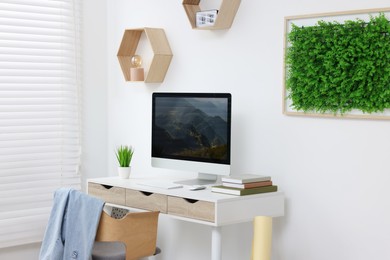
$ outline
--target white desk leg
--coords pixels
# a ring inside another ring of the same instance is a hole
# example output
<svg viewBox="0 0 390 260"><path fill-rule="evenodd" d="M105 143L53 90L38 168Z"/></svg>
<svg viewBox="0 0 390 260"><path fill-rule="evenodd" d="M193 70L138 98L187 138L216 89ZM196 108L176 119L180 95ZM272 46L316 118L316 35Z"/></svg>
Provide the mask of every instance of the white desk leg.
<svg viewBox="0 0 390 260"><path fill-rule="evenodd" d="M212 240L211 247L212 255L211 259L214 260L222 260L221 241L221 227L212 227Z"/></svg>

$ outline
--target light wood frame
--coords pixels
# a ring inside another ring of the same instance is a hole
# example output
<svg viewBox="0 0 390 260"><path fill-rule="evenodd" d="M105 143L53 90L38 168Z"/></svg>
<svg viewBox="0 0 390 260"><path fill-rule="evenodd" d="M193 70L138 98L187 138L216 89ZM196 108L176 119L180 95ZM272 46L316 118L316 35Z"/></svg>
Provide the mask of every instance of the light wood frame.
<svg viewBox="0 0 390 260"><path fill-rule="evenodd" d="M291 116L306 116L317 117L340 118L365 119L375 119L390 120L390 109L388 109L382 113L377 113L365 114L360 111L354 111L341 115L342 114L324 113L313 113L297 111L290 107L291 101L287 98L288 94L286 88L286 69L287 71L286 62L286 54L288 46L288 35L292 23L297 24L308 22L312 25L320 20L334 21L337 17L337 19L341 19L345 17L344 21L347 20L354 20L358 18L362 19L363 16L365 21L371 15L377 15L380 13L390 13L390 7L388 8L384 8L368 9L349 11L327 13L311 14L295 16L289 16L285 17L284 28L284 51L283 74L283 114Z"/></svg>
<svg viewBox="0 0 390 260"><path fill-rule="evenodd" d="M131 61L131 57L135 54L142 34L145 33L146 36L151 46L153 52L153 56L149 70L144 81L146 83L159 83L163 82L173 56L171 49L164 30L159 28L140 28L138 29L126 29L123 36L117 56L126 81L132 81L130 73L130 69L132 66Z"/></svg>

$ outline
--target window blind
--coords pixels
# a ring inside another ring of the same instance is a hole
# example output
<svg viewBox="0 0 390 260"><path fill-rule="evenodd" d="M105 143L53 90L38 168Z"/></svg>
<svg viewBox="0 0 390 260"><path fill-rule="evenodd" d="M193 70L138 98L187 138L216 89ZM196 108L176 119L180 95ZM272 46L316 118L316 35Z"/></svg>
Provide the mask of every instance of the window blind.
<svg viewBox="0 0 390 260"><path fill-rule="evenodd" d="M80 177L78 172L80 156L80 117L79 113L80 83L80 36L80 5L79 0L0 0L0 248L41 241L46 227L52 204L53 194L56 189L65 186L80 189Z"/></svg>

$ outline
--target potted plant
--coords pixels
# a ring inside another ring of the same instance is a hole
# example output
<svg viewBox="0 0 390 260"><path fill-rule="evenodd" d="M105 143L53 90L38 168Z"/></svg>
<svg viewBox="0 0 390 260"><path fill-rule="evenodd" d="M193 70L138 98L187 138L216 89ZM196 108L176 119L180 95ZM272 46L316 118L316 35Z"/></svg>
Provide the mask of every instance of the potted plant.
<svg viewBox="0 0 390 260"><path fill-rule="evenodd" d="M121 145L116 151L116 157L118 161L119 164L118 171L120 178L125 179L129 178L129 177L131 170L130 164L133 156L134 150L132 146L126 146L128 145L123 146Z"/></svg>

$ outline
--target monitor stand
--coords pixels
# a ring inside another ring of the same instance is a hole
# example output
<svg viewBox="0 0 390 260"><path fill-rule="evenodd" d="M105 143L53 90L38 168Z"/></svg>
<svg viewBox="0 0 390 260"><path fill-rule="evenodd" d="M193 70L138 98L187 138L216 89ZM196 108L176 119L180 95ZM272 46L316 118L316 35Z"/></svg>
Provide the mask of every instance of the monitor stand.
<svg viewBox="0 0 390 260"><path fill-rule="evenodd" d="M201 173L198 173L198 178L194 179L183 180L179 181L175 181L174 183L186 185L209 185L216 184L217 180L217 175Z"/></svg>

